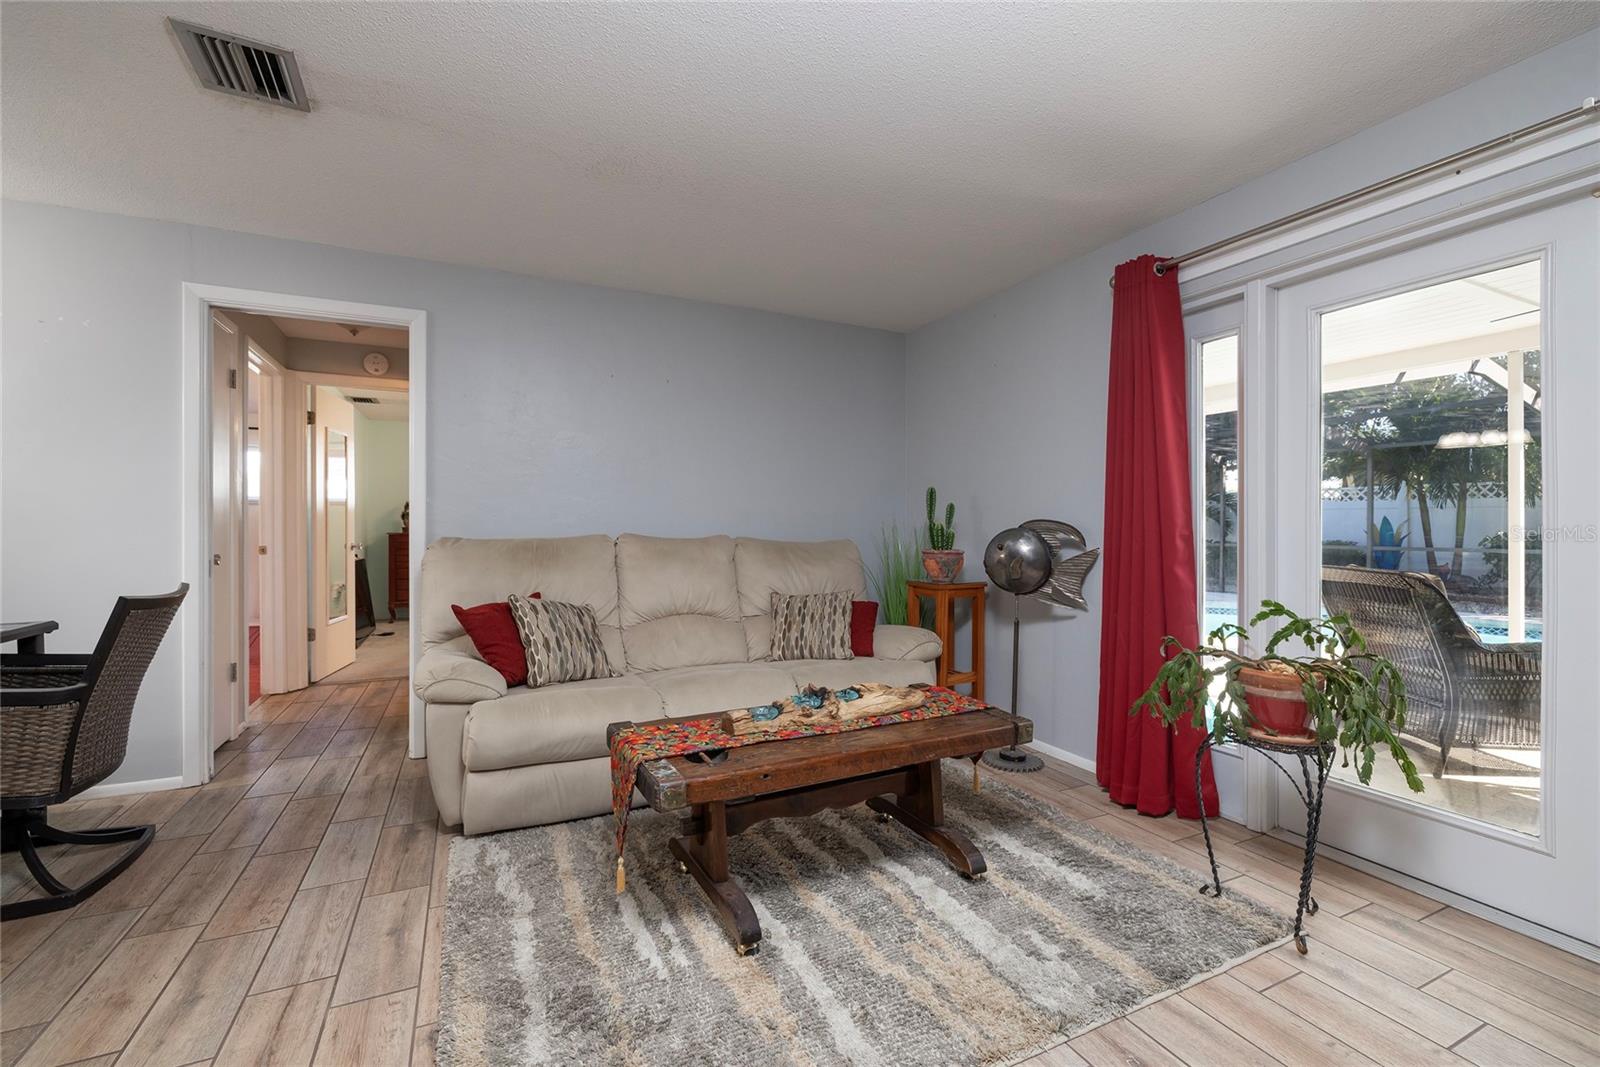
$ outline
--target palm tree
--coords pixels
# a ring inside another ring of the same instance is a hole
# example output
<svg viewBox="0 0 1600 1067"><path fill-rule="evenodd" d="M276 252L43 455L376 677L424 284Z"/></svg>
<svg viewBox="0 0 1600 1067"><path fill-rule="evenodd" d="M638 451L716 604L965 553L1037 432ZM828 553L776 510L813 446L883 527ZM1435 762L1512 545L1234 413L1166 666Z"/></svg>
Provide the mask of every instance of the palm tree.
<svg viewBox="0 0 1600 1067"><path fill-rule="evenodd" d="M1236 577L1236 565L1230 570L1228 556L1229 539L1236 525L1238 506L1237 493L1227 491L1228 475L1237 475L1239 463L1235 412L1225 412L1206 416L1205 454L1204 458L1205 504L1208 526L1215 529L1217 563L1214 569L1210 566L1209 557L1213 538L1209 530L1206 537L1208 589L1216 580L1216 591L1227 591Z"/></svg>
<svg viewBox="0 0 1600 1067"><path fill-rule="evenodd" d="M1416 498L1423 545L1429 570L1438 573L1439 566L1433 533L1431 501L1448 500L1455 505L1451 574L1462 573L1468 505L1473 484L1488 484L1504 491L1506 480L1504 445L1441 449L1438 442L1447 434L1504 431L1507 397L1502 386L1482 374L1458 373L1329 393L1324 398L1324 476L1366 481L1370 455L1372 488ZM1538 448L1525 448L1529 501L1539 498ZM1537 353L1529 353L1533 381L1538 382ZM1538 411L1529 410L1529 425L1536 430Z"/></svg>

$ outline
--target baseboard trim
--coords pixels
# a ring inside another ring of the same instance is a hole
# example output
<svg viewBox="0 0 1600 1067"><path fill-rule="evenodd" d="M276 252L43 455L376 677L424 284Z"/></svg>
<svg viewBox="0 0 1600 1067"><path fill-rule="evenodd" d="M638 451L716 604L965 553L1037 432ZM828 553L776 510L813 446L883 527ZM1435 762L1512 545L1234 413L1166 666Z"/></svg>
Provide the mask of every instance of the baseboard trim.
<svg viewBox="0 0 1600 1067"><path fill-rule="evenodd" d="M78 798L91 799L170 790L183 787L183 780L181 776L172 776L164 778L116 783L106 783L95 786L78 794Z"/></svg>
<svg viewBox="0 0 1600 1067"><path fill-rule="evenodd" d="M1588 960L1600 963L1600 947L1562 932L1502 910L1472 898L1324 843L1319 843L1318 856L1334 860L1398 886ZM1279 828L1269 831L1269 835L1300 848L1304 847L1304 836Z"/></svg>
<svg viewBox="0 0 1600 1067"><path fill-rule="evenodd" d="M1036 739L1028 743L1028 747L1035 749L1041 753L1052 757L1091 774L1095 773L1096 761L1082 757L1053 745L1039 741Z"/></svg>

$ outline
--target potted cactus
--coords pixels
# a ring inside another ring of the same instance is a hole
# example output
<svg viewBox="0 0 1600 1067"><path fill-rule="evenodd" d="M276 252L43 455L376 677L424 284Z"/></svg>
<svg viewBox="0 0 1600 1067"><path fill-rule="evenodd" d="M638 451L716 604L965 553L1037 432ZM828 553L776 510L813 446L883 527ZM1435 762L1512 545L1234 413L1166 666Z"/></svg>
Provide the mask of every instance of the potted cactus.
<svg viewBox="0 0 1600 1067"><path fill-rule="evenodd" d="M964 553L954 548L954 533L953 524L955 505L947 502L942 523L936 520L937 494L934 487L928 487L926 495L927 533L929 547L922 550L922 562L925 575L929 581L944 583L954 582L959 576L964 562Z"/></svg>

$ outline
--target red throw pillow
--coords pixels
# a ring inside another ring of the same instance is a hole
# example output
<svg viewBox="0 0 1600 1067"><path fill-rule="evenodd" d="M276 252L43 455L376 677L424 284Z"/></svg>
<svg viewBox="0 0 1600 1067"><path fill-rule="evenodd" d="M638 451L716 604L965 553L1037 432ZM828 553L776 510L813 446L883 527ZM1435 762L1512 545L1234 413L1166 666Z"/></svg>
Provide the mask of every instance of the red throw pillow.
<svg viewBox="0 0 1600 1067"><path fill-rule="evenodd" d="M482 659L501 674L509 686L524 685L527 680L527 661L520 635L507 602L497 601L466 608L452 604L451 609ZM532 592L530 598L540 599L540 592Z"/></svg>
<svg viewBox="0 0 1600 1067"><path fill-rule="evenodd" d="M867 601L853 601L850 624L850 638L852 651L855 657L873 658L873 638L879 606L877 602Z"/></svg>

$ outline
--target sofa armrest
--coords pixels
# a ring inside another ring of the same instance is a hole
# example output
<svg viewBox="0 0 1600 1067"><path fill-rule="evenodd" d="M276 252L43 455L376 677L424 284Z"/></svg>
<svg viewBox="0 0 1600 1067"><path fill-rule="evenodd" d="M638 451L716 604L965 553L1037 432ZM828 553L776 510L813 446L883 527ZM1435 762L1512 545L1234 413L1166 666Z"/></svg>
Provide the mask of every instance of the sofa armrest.
<svg viewBox="0 0 1600 1067"><path fill-rule="evenodd" d="M425 702L436 704L471 704L479 701L498 699L507 693L507 685L503 675L481 659L467 652L440 645L422 655L417 662L414 673L414 689Z"/></svg>
<svg viewBox="0 0 1600 1067"><path fill-rule="evenodd" d="M873 638L874 659L886 659L915 660L929 662L936 660L942 649L941 641L934 632L918 627L880 624L875 627Z"/></svg>

